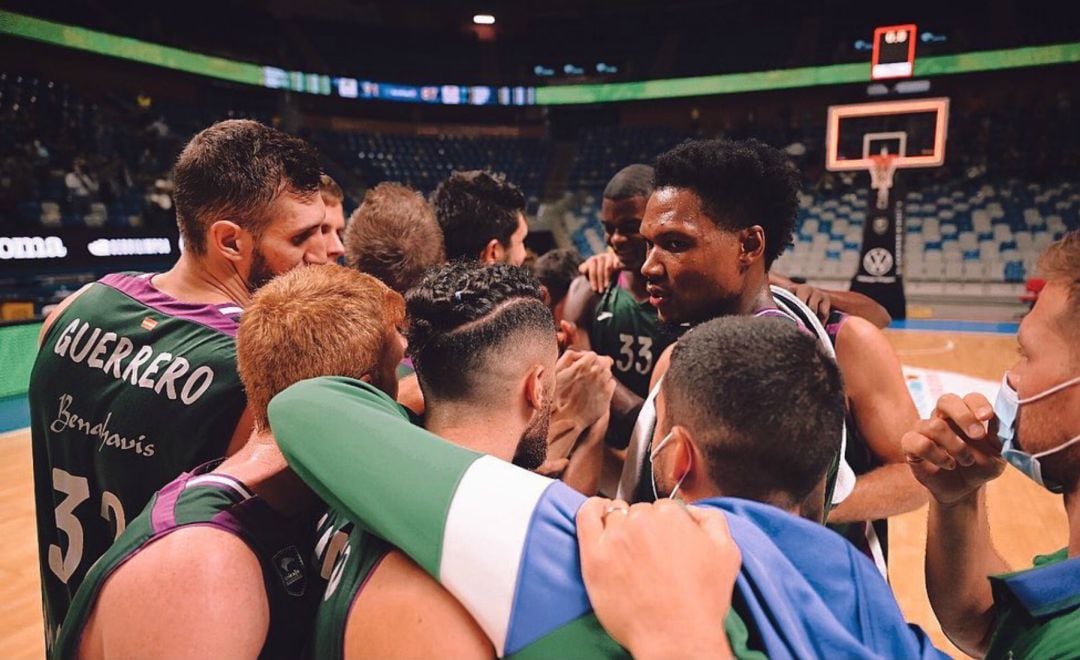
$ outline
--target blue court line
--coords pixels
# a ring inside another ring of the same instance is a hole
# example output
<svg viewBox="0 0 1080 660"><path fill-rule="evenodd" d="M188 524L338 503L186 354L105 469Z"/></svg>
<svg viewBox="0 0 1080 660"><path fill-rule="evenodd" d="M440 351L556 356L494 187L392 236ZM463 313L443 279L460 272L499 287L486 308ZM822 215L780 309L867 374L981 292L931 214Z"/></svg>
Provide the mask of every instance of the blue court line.
<svg viewBox="0 0 1080 660"><path fill-rule="evenodd" d="M28 401L25 395L18 395L9 397L0 398L0 433L11 431L28 427L30 423Z"/></svg>
<svg viewBox="0 0 1080 660"><path fill-rule="evenodd" d="M1012 322L1001 323L972 321L941 320L927 319L919 319L917 320L900 320L891 322L888 328L902 330L923 330L953 332L991 333L1015 335L1020 324Z"/></svg>

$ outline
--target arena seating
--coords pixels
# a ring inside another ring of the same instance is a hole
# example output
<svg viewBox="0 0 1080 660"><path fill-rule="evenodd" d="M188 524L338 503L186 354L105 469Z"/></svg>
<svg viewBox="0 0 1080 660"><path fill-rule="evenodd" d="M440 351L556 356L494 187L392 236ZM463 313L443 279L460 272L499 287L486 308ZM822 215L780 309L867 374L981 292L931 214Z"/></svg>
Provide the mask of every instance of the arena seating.
<svg viewBox="0 0 1080 660"><path fill-rule="evenodd" d="M249 116L270 123L272 113L233 109L224 101L217 107L197 107L180 103L155 103L151 111L119 97L83 99L66 84L24 75L0 72L0 222L9 227L136 226L152 221L148 198L156 180L167 178L169 166L186 137L215 119ZM1040 185L1036 158L1022 168L1014 157L1019 141L997 134L997 152L978 156L978 149L960 145L955 151L966 156L940 178L908 179L905 273L908 282L1020 283L1032 275L1035 257L1044 246L1080 224L1080 188L1066 177ZM390 134L322 132L311 136L334 165L352 175L347 188L371 186L381 181L402 181L428 194L451 170L487 168L503 174L523 188L532 214L549 185L555 149L552 140L536 138L394 135ZM603 230L599 220L600 197L610 175L628 163L643 162L695 134L662 126L580 128L567 179L568 210L561 216L568 238L586 256L604 250ZM776 266L782 273L815 279L848 280L857 269L867 191L849 179L805 180L795 241ZM103 187L89 200L73 200L64 181L74 158L85 159ZM802 142L807 148L802 161L817 161L820 140L814 138L819 126L768 134L774 144ZM1000 162L996 172L986 173L986 165ZM1008 128L1007 116L993 125Z"/></svg>
<svg viewBox="0 0 1080 660"><path fill-rule="evenodd" d="M907 226L905 241L905 276L911 282L994 282L1021 283L1033 273L1034 261L1041 250L1068 230L1080 226L1080 191L1070 182L1043 185L1012 180L1001 184L967 182L937 185L906 194ZM786 251L777 266L782 272L810 278L849 279L857 268L868 191L864 188L832 197L804 195L800 205L799 226L794 245Z"/></svg>
<svg viewBox="0 0 1080 660"><path fill-rule="evenodd" d="M430 136L410 136L362 133L323 133L316 138L322 148L344 167L352 169L366 187L384 181L395 181L405 183L425 193L429 193L454 170L488 169L504 175L522 189L531 207L535 208L543 188L551 155L550 142L542 139L495 137Z"/></svg>

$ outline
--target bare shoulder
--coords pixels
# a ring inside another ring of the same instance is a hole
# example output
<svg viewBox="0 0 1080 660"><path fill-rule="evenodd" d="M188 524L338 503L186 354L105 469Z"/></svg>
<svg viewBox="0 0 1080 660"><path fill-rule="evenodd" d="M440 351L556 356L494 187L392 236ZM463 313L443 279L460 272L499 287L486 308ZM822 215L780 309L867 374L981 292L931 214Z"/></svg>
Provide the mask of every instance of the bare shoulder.
<svg viewBox="0 0 1080 660"><path fill-rule="evenodd" d="M838 359L843 359L841 354L845 352L853 353L867 358L872 354L887 356L895 353L885 333L873 323L861 317L853 315L847 315L837 334L837 347Z"/></svg>
<svg viewBox="0 0 1080 660"><path fill-rule="evenodd" d="M91 287L93 283L88 283L75 292L65 298L48 314L43 323L39 335L38 340L39 346L44 340L44 338L56 319L80 296Z"/></svg>
<svg viewBox="0 0 1080 660"><path fill-rule="evenodd" d="M454 657L489 658L494 657L494 650L486 636L466 609L434 579L404 554L396 550L389 552L372 574L350 610L345 633L345 658L370 657L435 657L449 655Z"/></svg>
<svg viewBox="0 0 1080 660"><path fill-rule="evenodd" d="M96 656L95 649L104 657L170 656L257 656L266 638L269 622L269 607L260 561L245 542L233 534L209 526L190 526L176 531L150 545L130 558L105 582L87 625L81 645L88 657Z"/></svg>

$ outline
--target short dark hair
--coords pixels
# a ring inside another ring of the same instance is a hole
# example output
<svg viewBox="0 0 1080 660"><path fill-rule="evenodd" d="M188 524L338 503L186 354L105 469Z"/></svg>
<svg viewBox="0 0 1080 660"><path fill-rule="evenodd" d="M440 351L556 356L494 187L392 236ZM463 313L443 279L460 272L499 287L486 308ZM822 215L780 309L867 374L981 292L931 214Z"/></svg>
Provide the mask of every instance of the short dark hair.
<svg viewBox="0 0 1080 660"><path fill-rule="evenodd" d="M632 164L622 169L614 175L605 188L603 198L619 201L640 196L648 198L653 190L653 183L654 171L652 167L642 164Z"/></svg>
<svg viewBox="0 0 1080 660"><path fill-rule="evenodd" d="M344 194L341 188L333 178L324 173L320 175L320 190L324 203L328 205L341 205L344 200Z"/></svg>
<svg viewBox="0 0 1080 660"><path fill-rule="evenodd" d="M520 332L532 332L549 336L554 347L556 329L551 312L542 302L539 282L525 269L505 264L485 266L477 262L457 261L429 271L417 286L410 290L406 298L408 352L412 359L424 396L452 400L465 398L475 394L490 375L484 362L489 352L507 346L509 341L522 342Z"/></svg>
<svg viewBox="0 0 1080 660"><path fill-rule="evenodd" d="M844 414L844 396L841 376L835 362L822 351L817 341L788 320L774 318L722 317L697 326L676 343L663 385L667 409L667 428L678 424L688 428L700 444L708 464L708 475L724 495L791 506L802 502L819 483L840 451Z"/></svg>
<svg viewBox="0 0 1080 660"><path fill-rule="evenodd" d="M579 275L578 268L584 260L574 248L563 248L549 251L537 259L533 267L533 272L542 285L547 289L552 305L556 305L565 297L572 282Z"/></svg>
<svg viewBox="0 0 1080 660"><path fill-rule="evenodd" d="M442 233L429 205L420 193L402 184L383 182L368 190L361 205L354 211L344 233L345 259L349 266L376 277L403 295L418 282L428 268L442 263L445 259Z"/></svg>
<svg viewBox="0 0 1080 660"><path fill-rule="evenodd" d="M472 260L478 259L483 249L493 239L497 239L504 247L509 245L511 235L518 229L518 216L524 212L525 202L523 194L517 187L500 176L486 171L458 171L453 173L437 187L432 196L432 205L444 236L446 256L451 260L465 259Z"/></svg>
<svg viewBox="0 0 1080 660"><path fill-rule="evenodd" d="M212 125L194 136L181 152L174 170L176 214L180 232L187 248L196 254L205 254L207 229L214 219L227 218L259 237L267 224L266 210L283 192L307 198L319 193L321 169L316 151L303 140L251 120L227 120Z"/></svg>
<svg viewBox="0 0 1080 660"><path fill-rule="evenodd" d="M741 230L756 224L763 227L765 235L765 267L769 267L792 241L798 206L799 179L797 171L782 152L755 139L734 141L725 139L687 141L658 156L655 162L655 188L669 187L690 189L701 199L702 209L719 227L730 230Z"/></svg>

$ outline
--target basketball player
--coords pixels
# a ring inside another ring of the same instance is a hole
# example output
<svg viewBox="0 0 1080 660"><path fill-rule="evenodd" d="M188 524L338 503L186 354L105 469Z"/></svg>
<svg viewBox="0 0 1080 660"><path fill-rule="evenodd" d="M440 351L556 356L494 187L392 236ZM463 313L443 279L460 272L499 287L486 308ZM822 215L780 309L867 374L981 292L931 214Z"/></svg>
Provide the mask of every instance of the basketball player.
<svg viewBox="0 0 1080 660"><path fill-rule="evenodd" d="M302 141L252 121L232 120L215 124L193 137L175 165L177 219L185 249L173 269L159 274L117 273L88 285L62 303L43 323L41 344L29 385L39 549L47 643L50 647L72 597L88 569L157 491L181 472L236 450L251 432L251 415L244 415L245 395L234 365L237 318L255 290L278 274L302 265L326 262L326 251L321 231L326 209L319 194L320 170L316 152Z"/></svg>
<svg viewBox="0 0 1080 660"><path fill-rule="evenodd" d="M444 235L446 256L450 260L477 260L485 264L504 263L520 266L526 258L524 241L529 230L524 215L525 203L524 196L516 186L501 177L485 171L455 171L438 186L432 196L432 205Z"/></svg>
<svg viewBox="0 0 1080 660"><path fill-rule="evenodd" d="M428 274L409 294L407 303L409 347L427 403L424 425L431 432L460 446L533 470L545 462L549 421L555 397L556 344L553 317L541 301L539 286L525 270L502 265L486 267L476 263L456 262ZM365 657L493 656L490 642L456 600L400 551L333 512L319 526L322 573L329 581L317 618L314 652L318 658ZM565 480L574 481L573 472L599 472L589 453L600 447L605 427L602 420L576 450ZM606 360L606 371L584 382L588 388L607 392L591 404L593 417L600 419L606 412L614 383Z"/></svg>
<svg viewBox="0 0 1080 660"><path fill-rule="evenodd" d="M327 254L327 259L332 262L337 262L344 254L344 248L342 238L346 225L343 206L344 195L339 185L328 175L322 174L320 178L320 193L326 208L326 221L322 228Z"/></svg>
<svg viewBox="0 0 1080 660"><path fill-rule="evenodd" d="M617 172L604 190L601 212L607 242L613 251L609 255L617 260L621 273L617 283L609 276L600 275L601 281L593 282L587 277L577 278L571 285L564 317L581 329L575 346L610 356L615 362L615 374L622 386L619 398L626 408L615 412L633 416L648 393L650 377L657 358L675 338L675 333L660 326L655 308L649 303L645 277L640 273L647 251L647 245L639 230L646 203L652 191L653 168L635 163ZM603 286L602 293L594 291L599 284ZM592 279L597 279L596 273L591 271Z"/></svg>
<svg viewBox="0 0 1080 660"><path fill-rule="evenodd" d="M393 372L404 345L395 328L403 318L402 298L373 278L332 264L289 272L261 289L243 315L237 338L239 370L254 413L254 431L243 448L230 458L214 461L184 473L161 490L89 572L74 599L58 639L55 656L84 658L201 656L208 657L301 656L321 589L316 571L307 563L314 548L313 528L317 512L325 507L287 467L273 439L265 409L272 395L298 381L319 376L338 375L364 379L392 395L397 384Z"/></svg>
<svg viewBox="0 0 1080 660"><path fill-rule="evenodd" d="M419 282L426 270L445 261L445 256L442 232L430 206L421 194L401 184L389 182L383 182L368 190L362 203L353 213L345 233L345 261L347 265L374 276L402 295ZM418 414L423 413L423 401L410 359L406 357L399 365L399 401Z"/></svg>
<svg viewBox="0 0 1080 660"><path fill-rule="evenodd" d="M906 626L888 586L871 563L836 534L799 516L819 519L823 501L810 502L809 494L822 491L829 465L839 449L844 396L838 369L816 341L785 319L723 318L699 326L678 343L659 403L663 441L656 446L655 490L723 510L743 560L732 610L723 626L736 657L760 652L769 657L940 657L921 633ZM286 458L320 495L413 558L467 606L500 655L605 657L624 655L598 625L580 577L574 517L586 499L561 484L449 444L389 414L397 405L372 388L315 378L287 389L270 406L271 421ZM608 525L618 516L635 515L624 508L607 512ZM486 433L474 428L472 441ZM458 647L442 650L456 656Z"/></svg>
<svg viewBox="0 0 1080 660"><path fill-rule="evenodd" d="M345 258L347 265L374 276L402 295L419 282L426 270L446 261L442 232L430 206L421 194L401 184L389 182L383 182L368 190L362 203L353 213L345 233Z"/></svg>
<svg viewBox="0 0 1080 660"><path fill-rule="evenodd" d="M929 599L946 635L965 653L987 658L1080 658L1080 493L1080 231L1074 230L1046 249L1037 266L1047 283L1019 330L1020 359L1003 378L1001 391L993 405L980 394L946 395L939 400L932 418L920 422L902 441L910 469L931 494L927 531L926 580ZM1070 530L1066 548L1034 559L1034 567L1013 573L992 545L986 509L986 484L1001 475L1007 462L1051 492L1062 493Z"/></svg>
<svg viewBox="0 0 1080 660"><path fill-rule="evenodd" d="M769 288L768 269L790 241L794 227L798 185L796 174L780 152L757 141L702 140L683 144L656 158L655 190L646 208L640 232L652 244L642 270L651 302L664 322L694 324L717 316L748 315L791 319L778 309ZM852 420L845 459L853 466L866 466L847 505L829 515L836 522L864 522L912 510L926 501L917 484L905 472L898 443L905 430L918 418L895 355L884 336L870 322L850 316L829 334L836 348ZM653 438L651 410L642 413L619 488L621 498L650 499L640 477L648 470L646 444ZM667 356L662 356L653 376L654 389L667 367ZM874 537L859 541L868 552L873 552ZM884 569L884 543L879 542L878 564ZM871 454L878 462L853 460L860 454ZM864 525L851 536L871 534Z"/></svg>
<svg viewBox="0 0 1080 660"><path fill-rule="evenodd" d="M639 231L648 198L653 192L654 168L636 163L621 170L612 178L604 192L601 211L607 242L613 252L591 257L582 268L583 275L573 283L567 306L567 319L583 330L575 345L592 349L615 360L616 373L621 385L613 399L613 432L609 432L609 441L620 447L626 447L634 421L649 390L649 385L656 360L677 336L674 325L660 323L646 291L646 279L640 271L647 255L647 244ZM889 324L888 316L882 307L863 295L846 292L826 292L807 285L799 285L770 273L770 282L784 285L819 314L824 322L828 319L834 297L838 307L873 318L875 323ZM611 276L621 272L617 282Z"/></svg>

